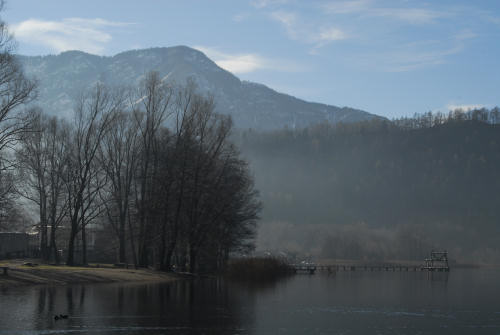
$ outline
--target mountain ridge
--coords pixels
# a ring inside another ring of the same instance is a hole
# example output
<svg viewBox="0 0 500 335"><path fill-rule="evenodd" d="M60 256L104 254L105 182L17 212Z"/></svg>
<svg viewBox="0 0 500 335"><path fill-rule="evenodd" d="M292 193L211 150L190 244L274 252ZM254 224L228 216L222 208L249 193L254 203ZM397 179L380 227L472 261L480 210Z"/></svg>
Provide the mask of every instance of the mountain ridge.
<svg viewBox="0 0 500 335"><path fill-rule="evenodd" d="M231 115L237 128L250 128L264 130L281 129L286 127L301 128L313 124L327 121L333 123L362 121L380 117L361 110L348 107L342 107L306 101L284 93L278 92L263 84L242 80L220 67L201 51L185 46L175 46L123 51L113 56L98 56L75 50L63 52L57 55L35 56L18 56L28 76L36 77L40 83L40 92L37 104L49 113L56 114L67 114L72 110L75 99L84 91L97 82L113 85L138 85L146 73L153 70L158 71L161 77L183 85L188 78L193 78L202 94L211 93L215 99L217 112Z"/></svg>

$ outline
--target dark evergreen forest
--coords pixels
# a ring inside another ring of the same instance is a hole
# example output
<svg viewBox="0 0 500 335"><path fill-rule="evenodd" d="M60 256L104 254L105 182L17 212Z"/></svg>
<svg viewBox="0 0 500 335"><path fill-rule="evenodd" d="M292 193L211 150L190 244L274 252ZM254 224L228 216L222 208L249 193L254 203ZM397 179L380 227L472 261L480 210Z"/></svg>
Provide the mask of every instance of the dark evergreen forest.
<svg viewBox="0 0 500 335"><path fill-rule="evenodd" d="M322 235L323 240L319 245L316 238L309 236L314 241L307 248L324 257L375 258L401 258L420 259L433 248L448 248L457 259L475 262L499 262L500 228L500 126L499 109L490 110L456 111L446 115L429 113L396 120L376 120L352 124L322 124L299 130L288 129L269 133L262 133L249 130L239 133L237 140L244 154L252 164L264 206L262 227L273 224L305 225L309 227L295 227L305 240L313 227L316 235ZM280 240L274 242L279 248Z"/></svg>

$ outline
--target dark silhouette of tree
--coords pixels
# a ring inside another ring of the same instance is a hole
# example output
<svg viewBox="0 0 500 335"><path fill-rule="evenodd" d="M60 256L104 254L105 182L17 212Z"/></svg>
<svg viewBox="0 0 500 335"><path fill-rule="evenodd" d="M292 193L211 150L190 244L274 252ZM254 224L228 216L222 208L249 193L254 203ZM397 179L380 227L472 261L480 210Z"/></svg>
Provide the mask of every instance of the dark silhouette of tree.
<svg viewBox="0 0 500 335"><path fill-rule="evenodd" d="M113 122L116 113L120 111L124 99L119 95L115 95L105 87L97 84L88 95L83 96L76 107L74 116L72 134L69 140L69 149L67 158L68 166L65 181L68 197L68 211L71 231L69 235L67 265L75 265L74 252L75 240L78 233L81 233L82 241L82 263L86 264L86 239L85 226L100 215L103 210L103 204L99 200L100 191L106 183L105 176L98 164L97 155L101 143Z"/></svg>

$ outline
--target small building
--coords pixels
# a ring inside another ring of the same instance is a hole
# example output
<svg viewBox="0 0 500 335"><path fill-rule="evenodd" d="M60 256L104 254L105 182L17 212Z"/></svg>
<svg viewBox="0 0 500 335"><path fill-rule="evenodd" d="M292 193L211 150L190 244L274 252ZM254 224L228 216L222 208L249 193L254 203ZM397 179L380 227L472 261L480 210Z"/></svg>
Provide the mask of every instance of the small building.
<svg viewBox="0 0 500 335"><path fill-rule="evenodd" d="M444 271L448 272L450 270L448 260L448 255L447 251L431 251L431 257L425 259L425 265L421 268L423 269L431 271Z"/></svg>
<svg viewBox="0 0 500 335"><path fill-rule="evenodd" d="M0 232L0 259L5 258L21 257L25 257L29 255L30 251L30 238L29 234L25 233L13 232Z"/></svg>

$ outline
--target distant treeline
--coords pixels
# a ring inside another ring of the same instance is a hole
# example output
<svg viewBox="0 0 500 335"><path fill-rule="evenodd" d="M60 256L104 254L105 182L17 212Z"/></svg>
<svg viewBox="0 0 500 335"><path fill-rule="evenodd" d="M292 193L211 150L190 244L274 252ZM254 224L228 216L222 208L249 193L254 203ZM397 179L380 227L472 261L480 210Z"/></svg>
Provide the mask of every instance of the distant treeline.
<svg viewBox="0 0 500 335"><path fill-rule="evenodd" d="M459 109L454 110L447 113L437 112L429 112L422 114L416 114L412 117L404 117L393 120L393 124L400 128L411 129L429 128L451 122L472 121L477 121L485 123L494 124L500 123L500 109L496 106L495 108L489 109L485 108L465 110Z"/></svg>
<svg viewBox="0 0 500 335"><path fill-rule="evenodd" d="M433 247L453 249L455 258L500 261L499 219L500 215L500 141L499 108L489 110L453 111L448 114L430 113L390 121L381 119L351 124L322 124L299 130L288 129L269 133L246 131L239 133L237 140L243 153L250 161L264 205L262 226L274 222L296 224L335 225L339 227L354 224L366 230L357 234L349 228L349 239L338 238L347 230L343 228L332 232L328 242L316 242L316 247L323 256L362 257L376 254L382 257L407 257L419 259ZM390 248L379 246L377 250L367 248L383 237L392 244ZM390 234L400 230L398 237L405 236L406 243ZM336 248L340 244L349 244L343 248ZM381 231L387 231L386 237L380 235Z"/></svg>

